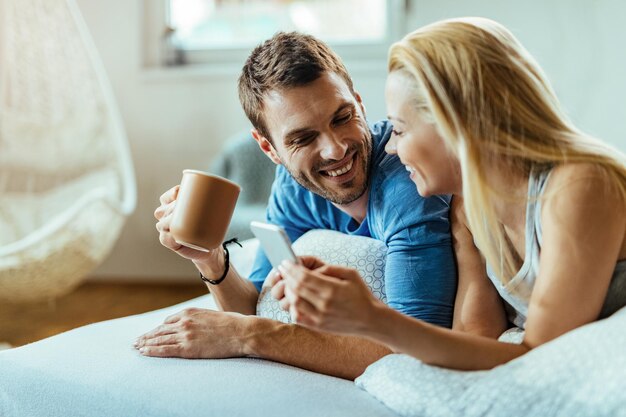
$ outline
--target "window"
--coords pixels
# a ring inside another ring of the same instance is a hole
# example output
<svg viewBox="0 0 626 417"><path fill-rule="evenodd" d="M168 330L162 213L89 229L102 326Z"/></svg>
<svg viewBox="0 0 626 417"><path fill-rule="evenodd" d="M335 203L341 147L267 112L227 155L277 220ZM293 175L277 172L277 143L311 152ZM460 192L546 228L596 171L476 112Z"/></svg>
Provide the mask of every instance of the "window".
<svg viewBox="0 0 626 417"><path fill-rule="evenodd" d="M327 42L345 59L355 58L385 60L388 46L402 34L400 19L406 1L398 0L177 0L145 0L147 48L146 62L148 66L195 64L241 64L252 48L278 31L299 31L311 34Z"/></svg>

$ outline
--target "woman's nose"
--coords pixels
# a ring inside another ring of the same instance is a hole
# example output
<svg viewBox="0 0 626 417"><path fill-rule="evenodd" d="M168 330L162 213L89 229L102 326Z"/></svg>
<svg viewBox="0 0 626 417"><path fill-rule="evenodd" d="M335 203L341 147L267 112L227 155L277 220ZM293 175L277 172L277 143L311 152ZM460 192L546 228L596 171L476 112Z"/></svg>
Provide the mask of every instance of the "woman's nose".
<svg viewBox="0 0 626 417"><path fill-rule="evenodd" d="M389 154L397 154L397 139L396 135L392 134L389 140L385 146L385 151Z"/></svg>

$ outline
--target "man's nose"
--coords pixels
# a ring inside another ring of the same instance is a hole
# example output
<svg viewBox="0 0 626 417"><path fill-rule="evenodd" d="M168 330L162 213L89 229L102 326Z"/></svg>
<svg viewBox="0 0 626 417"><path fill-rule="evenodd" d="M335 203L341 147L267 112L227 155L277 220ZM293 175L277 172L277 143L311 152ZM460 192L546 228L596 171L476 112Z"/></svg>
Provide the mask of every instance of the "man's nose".
<svg viewBox="0 0 626 417"><path fill-rule="evenodd" d="M320 154L323 159L328 160L341 160L346 156L346 152L348 148L348 143L337 136L332 134L322 134L319 139L321 139L320 143L321 149Z"/></svg>

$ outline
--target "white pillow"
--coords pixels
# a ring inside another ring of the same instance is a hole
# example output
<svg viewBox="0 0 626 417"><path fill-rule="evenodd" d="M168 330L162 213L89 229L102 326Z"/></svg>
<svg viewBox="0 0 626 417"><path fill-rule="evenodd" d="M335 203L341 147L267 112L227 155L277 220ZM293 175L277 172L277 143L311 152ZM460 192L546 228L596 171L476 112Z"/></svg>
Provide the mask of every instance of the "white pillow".
<svg viewBox="0 0 626 417"><path fill-rule="evenodd" d="M407 355L389 355L369 366L355 383L402 416L499 416L582 417L626 416L626 307L609 318L579 328L537 348L517 359L490 371L468 372L449 370L427 365Z"/></svg>
<svg viewBox="0 0 626 417"><path fill-rule="evenodd" d="M345 234L336 231L324 230L312 230L300 237L293 245L294 252L298 255L311 255L319 258L330 264L346 266L357 269L374 295L383 302L387 301L384 284L384 272L387 248L383 242L372 238ZM271 288L264 284L257 305L257 315L287 323L292 323L289 313L281 309L277 301L271 295Z"/></svg>

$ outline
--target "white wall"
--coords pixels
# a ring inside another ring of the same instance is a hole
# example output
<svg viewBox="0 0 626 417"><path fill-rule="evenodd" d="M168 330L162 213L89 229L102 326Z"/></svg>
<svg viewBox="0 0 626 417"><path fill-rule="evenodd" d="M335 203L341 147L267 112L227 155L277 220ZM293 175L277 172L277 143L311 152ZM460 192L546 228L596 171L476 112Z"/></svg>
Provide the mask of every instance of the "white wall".
<svg viewBox="0 0 626 417"><path fill-rule="evenodd" d="M93 275L98 279L130 278L137 280L197 280L193 266L159 246L152 214L163 191L177 183L184 168L204 168L229 136L249 127L235 94L237 73L211 76L200 71L147 72L142 69L142 0L77 0L109 75L124 119L134 158L138 185L138 206L110 257ZM610 142L622 150L626 151L626 107L622 98L626 92L626 56L624 49L626 30L621 28L621 16L626 15L626 3L616 0L575 1L569 0L536 1L488 0L420 0L410 2L407 31L441 18L465 15L479 15L496 19L508 26L535 56L553 81L556 90L573 120L582 128ZM380 61L363 70L361 65L349 63L356 86L363 96L371 121L385 116L383 97L385 56Z"/></svg>
<svg viewBox="0 0 626 417"><path fill-rule="evenodd" d="M574 123L582 129L611 143L622 151L626 151L626 102L624 98L626 91L626 30L622 20L626 13L626 3L619 0L552 0L548 1L534 0L521 1L505 0L413 0L407 31L440 19L462 16L479 16L491 18L502 23L512 31L536 59L543 68L552 82L557 94Z"/></svg>

